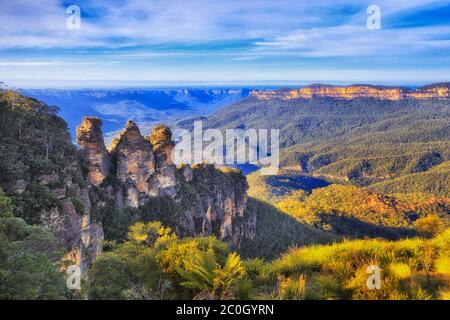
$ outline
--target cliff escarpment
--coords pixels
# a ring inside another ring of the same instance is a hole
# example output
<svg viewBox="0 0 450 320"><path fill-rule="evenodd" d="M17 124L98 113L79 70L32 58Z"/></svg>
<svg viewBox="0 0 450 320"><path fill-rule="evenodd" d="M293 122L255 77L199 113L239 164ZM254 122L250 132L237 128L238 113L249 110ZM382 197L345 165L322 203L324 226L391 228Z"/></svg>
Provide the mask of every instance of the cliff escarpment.
<svg viewBox="0 0 450 320"><path fill-rule="evenodd" d="M414 89L397 87L366 85L335 86L333 85L315 84L299 89L260 91L253 91L250 95L260 100L281 99L281 100L304 99L310 99L316 97L326 97L338 99L373 98L384 100L390 100L394 101L406 99L416 99L420 100L429 99L446 99L450 98L450 83L438 83Z"/></svg>
<svg viewBox="0 0 450 320"><path fill-rule="evenodd" d="M181 165L177 166L173 163L172 154L174 146L169 127L162 125L155 126L148 137L143 137L137 125L129 120L125 128L107 150L104 144L101 129L101 122L98 118L86 117L77 129L77 141L80 147L80 153L86 169L85 173L89 183L107 206L128 215L123 220L128 224L136 220L159 220L170 226L181 236L206 236L213 235L235 247L245 238L252 238L255 232L256 219L255 214L246 210L248 184L245 177L237 170L216 168L209 164Z"/></svg>
<svg viewBox="0 0 450 320"><path fill-rule="evenodd" d="M53 232L58 252L64 252L66 263L79 265L83 273L102 249L103 227L92 218L92 203L88 186L85 182L75 146L71 142L66 123L57 116L57 109L36 100L25 97L13 91L0 91L0 188L11 198L14 215L31 225L38 225Z"/></svg>

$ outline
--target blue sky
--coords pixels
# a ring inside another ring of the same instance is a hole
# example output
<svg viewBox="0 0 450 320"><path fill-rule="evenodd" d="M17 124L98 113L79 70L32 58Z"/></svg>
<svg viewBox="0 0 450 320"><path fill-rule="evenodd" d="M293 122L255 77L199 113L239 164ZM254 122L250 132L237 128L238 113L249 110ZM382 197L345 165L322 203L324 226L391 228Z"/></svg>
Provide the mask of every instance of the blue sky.
<svg viewBox="0 0 450 320"><path fill-rule="evenodd" d="M450 1L418 0L325 1L275 0L228 0L224 1L202 0L116 0L110 1L0 0L0 80L14 86L32 87L73 85L78 86L141 83L150 84L238 83L249 84L267 83L324 82L416 84L450 80ZM66 7L73 3L81 8L81 30L66 29ZM368 5L378 5L381 10L381 30L369 30L366 25Z"/></svg>

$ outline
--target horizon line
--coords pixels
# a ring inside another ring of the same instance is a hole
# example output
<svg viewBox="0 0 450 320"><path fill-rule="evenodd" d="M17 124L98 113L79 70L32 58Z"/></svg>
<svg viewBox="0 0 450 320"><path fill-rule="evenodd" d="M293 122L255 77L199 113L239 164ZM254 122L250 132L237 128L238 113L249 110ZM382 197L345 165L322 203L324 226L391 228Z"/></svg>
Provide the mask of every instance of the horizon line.
<svg viewBox="0 0 450 320"><path fill-rule="evenodd" d="M170 80L166 81L150 80L69 80L53 79L49 80L21 79L6 79L0 81L6 88L22 90L41 90L50 89L57 90L70 89L74 90L105 89L156 89L193 88L240 88L240 89L260 87L279 87L300 86L302 87L315 84L348 86L355 85L391 86L404 87L414 87L442 83L450 83L450 80L422 81L357 81L309 80L266 80L244 81L222 80L224 81L182 81ZM40 85L35 82L44 82Z"/></svg>

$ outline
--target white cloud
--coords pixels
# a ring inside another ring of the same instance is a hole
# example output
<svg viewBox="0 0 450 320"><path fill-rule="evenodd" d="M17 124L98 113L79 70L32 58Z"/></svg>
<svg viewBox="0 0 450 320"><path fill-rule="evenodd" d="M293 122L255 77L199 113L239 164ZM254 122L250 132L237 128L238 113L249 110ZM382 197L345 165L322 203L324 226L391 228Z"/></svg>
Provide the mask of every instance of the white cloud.
<svg viewBox="0 0 450 320"><path fill-rule="evenodd" d="M0 12L0 48L29 48L36 47L53 48L82 47L86 48L95 47L115 48L126 46L183 43L188 44L197 43L267 38L290 33L306 24L317 24L331 18L327 14L336 12L336 16L343 15L339 10L342 5L364 6L359 0L343 1L315 0L314 2L293 0L230 0L224 1L194 0L190 1L180 0L131 0L122 2L100 1L90 1L88 5L80 4L82 13L82 30L72 31L66 29L67 16L64 8L58 0L15 0L3 3ZM418 6L434 3L444 3L431 0L405 0L395 1L379 0L375 3L382 8L382 14L387 15ZM95 18L83 16L90 9L95 8ZM365 9L355 18L364 20ZM368 6L372 1L364 0ZM355 19L349 14L348 19Z"/></svg>
<svg viewBox="0 0 450 320"><path fill-rule="evenodd" d="M297 30L293 32L280 36L273 37L264 41L259 41L255 43L256 47L254 51L260 54L267 54L279 52L286 52L293 55L308 57L338 57L342 56L346 57L357 56L395 56L410 55L429 50L434 50L438 47L442 50L450 49L450 41L440 40L436 40L436 36L450 33L450 27L436 27L401 29L369 30L363 26L344 25L346 26L318 28Z"/></svg>
<svg viewBox="0 0 450 320"><path fill-rule="evenodd" d="M373 32L366 29L366 5L375 4L380 5L383 18L409 10L450 2L446 0L318 0L310 1L288 0L229 0L223 1L201 0L179 0L79 1L82 13L82 29L73 31L67 30L65 7L57 0L11 0L2 2L0 13L0 72L3 79L39 79L77 81L81 79L92 81L111 80L178 81L310 80L318 76L332 80L342 76L351 77L331 70L327 74L318 72L331 66L330 59L301 59L306 58L345 58L342 65L334 65L342 69L359 68L351 62L359 57L381 57L378 61L380 65L392 58L386 68L434 68L433 74L436 78L445 71L424 65L428 61L449 60L442 55L450 49L449 40L444 40L450 33L450 28L441 26L423 28L385 29ZM369 73L352 71L358 79L365 79ZM403 71L393 76L394 79L409 75ZM376 79L389 77L385 74L371 74ZM425 70L419 70L413 76L419 79ZM391 62L400 56L398 67Z"/></svg>

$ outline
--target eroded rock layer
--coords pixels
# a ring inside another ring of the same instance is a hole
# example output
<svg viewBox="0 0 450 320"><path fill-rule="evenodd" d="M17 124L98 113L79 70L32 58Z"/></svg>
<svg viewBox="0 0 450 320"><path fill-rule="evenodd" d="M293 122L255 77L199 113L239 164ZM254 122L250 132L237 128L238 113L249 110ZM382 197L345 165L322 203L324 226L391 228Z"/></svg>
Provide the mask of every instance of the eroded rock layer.
<svg viewBox="0 0 450 320"><path fill-rule="evenodd" d="M450 98L450 84L446 83L439 83L415 89L396 87L365 85L338 86L317 84L308 86L300 89L282 90L258 91L253 91L250 95L260 100L279 99L285 100L298 99L308 99L316 97L327 97L339 99L374 98L384 100L388 100L417 99L421 100L434 98L439 99L446 99Z"/></svg>

